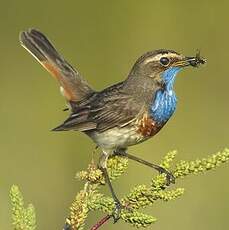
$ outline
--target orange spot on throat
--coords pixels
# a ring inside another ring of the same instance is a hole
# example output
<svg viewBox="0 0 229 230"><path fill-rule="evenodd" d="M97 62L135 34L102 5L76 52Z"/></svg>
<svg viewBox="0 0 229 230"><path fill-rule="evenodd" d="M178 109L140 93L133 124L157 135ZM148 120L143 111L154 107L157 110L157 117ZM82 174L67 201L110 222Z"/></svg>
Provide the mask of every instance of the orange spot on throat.
<svg viewBox="0 0 229 230"><path fill-rule="evenodd" d="M146 114L144 114L142 118L139 120L138 125L138 132L144 136L145 137L150 137L156 134L162 127L162 125L159 125Z"/></svg>

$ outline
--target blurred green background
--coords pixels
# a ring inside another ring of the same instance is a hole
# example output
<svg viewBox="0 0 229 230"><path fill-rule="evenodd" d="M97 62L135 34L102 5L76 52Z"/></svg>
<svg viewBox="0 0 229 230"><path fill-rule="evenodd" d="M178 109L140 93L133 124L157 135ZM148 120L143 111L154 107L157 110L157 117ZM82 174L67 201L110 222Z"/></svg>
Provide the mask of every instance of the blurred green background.
<svg viewBox="0 0 229 230"><path fill-rule="evenodd" d="M0 229L11 230L10 210L8 194L11 184L19 185L27 201L35 205L37 213L38 229L61 229L69 212L68 208L82 184L74 178L77 171L85 169L90 161L94 145L85 135L75 132L50 132L51 129L59 124L67 117L68 112L62 112L66 101L60 96L57 84L41 66L19 45L18 38L19 31L31 27L38 28L46 34L69 62L76 66L94 88L98 90L125 78L136 58L146 51L161 48L169 48L193 56L198 48L209 61L205 67L197 69L187 69L178 75L176 89L179 100L178 108L175 115L161 132L155 137L147 142L131 148L130 152L153 162L158 162L166 151L175 149L179 151L179 159L191 160L222 149L229 144L228 131L229 110L228 105L229 93L228 89L229 79L228 65L229 55L228 1L180 1L176 0L152 1L148 0L138 1L122 0L110 1L101 0L93 1L57 1L1 0L0 19L1 34L0 39L0 96L1 100L0 115L1 164L0 169ZM189 230L196 229L228 229L229 202L228 165L224 166L203 176L190 177L181 182L186 189L186 193L182 198L170 203L158 203L147 211L158 218L158 222L149 228L154 230L183 229ZM125 195L134 184L148 182L152 175L151 170L131 162L127 173L120 180L113 182L119 196ZM133 229L121 221L114 226L111 222L102 229ZM88 218L87 226L91 226L102 214L96 213Z"/></svg>

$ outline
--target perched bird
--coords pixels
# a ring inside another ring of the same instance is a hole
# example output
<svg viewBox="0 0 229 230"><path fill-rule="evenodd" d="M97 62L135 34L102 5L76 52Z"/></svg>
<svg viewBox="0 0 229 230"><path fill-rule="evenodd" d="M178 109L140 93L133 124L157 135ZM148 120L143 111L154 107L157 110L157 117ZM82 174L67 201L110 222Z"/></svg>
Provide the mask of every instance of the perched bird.
<svg viewBox="0 0 229 230"><path fill-rule="evenodd" d="M172 50L161 49L145 53L136 62L125 80L98 92L92 89L82 77L79 72L72 67L56 50L44 34L34 29L30 29L20 33L20 39L21 45L29 51L40 63L44 67L58 80L62 93L70 105L71 113L69 117L60 125L52 130L57 131L61 131L74 130L86 133L102 150L102 154L99 162L99 166L102 171L109 186L116 205L114 212L114 217L115 221L119 218L121 205L113 189L107 172L107 168L106 164L109 157L118 154L123 155L129 158L154 168L160 172L166 174L168 183L174 182L174 178L172 174L160 166L148 162L135 156L128 154L126 151L129 146L138 144L148 139L156 134L167 122L173 114L176 108L177 100L174 88L175 77L180 70L187 66L197 67L201 64L205 64L205 59L201 58L199 54L193 57L187 57Z"/></svg>

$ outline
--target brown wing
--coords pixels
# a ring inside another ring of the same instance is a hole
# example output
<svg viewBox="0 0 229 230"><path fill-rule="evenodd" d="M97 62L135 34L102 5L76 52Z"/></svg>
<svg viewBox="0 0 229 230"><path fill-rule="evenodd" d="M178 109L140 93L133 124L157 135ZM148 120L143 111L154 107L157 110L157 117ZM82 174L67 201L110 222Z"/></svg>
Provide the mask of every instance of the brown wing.
<svg viewBox="0 0 229 230"><path fill-rule="evenodd" d="M136 102L134 98L124 93L120 89L122 82L109 88L101 92L94 95L88 104L80 108L67 119L63 124L53 130L57 131L68 130L73 130L86 131L95 129L101 132L106 130L117 126L121 127L126 125L135 119L136 119L142 108L142 104Z"/></svg>
<svg viewBox="0 0 229 230"><path fill-rule="evenodd" d="M94 122L96 122L98 131L104 131L111 128L116 127L116 126L121 127L125 126L137 118L138 113L139 113L141 108L138 106L136 106L136 104L133 98L129 97L124 97L113 101L111 101L105 104L103 108L99 111L91 112L90 117Z"/></svg>

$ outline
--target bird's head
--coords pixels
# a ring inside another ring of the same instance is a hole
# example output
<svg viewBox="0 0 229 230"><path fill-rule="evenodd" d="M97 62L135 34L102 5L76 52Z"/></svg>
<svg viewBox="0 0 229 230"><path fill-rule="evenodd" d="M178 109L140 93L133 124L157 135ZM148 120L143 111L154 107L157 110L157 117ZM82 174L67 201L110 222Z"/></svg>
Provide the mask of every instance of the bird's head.
<svg viewBox="0 0 229 230"><path fill-rule="evenodd" d="M205 59L201 57L199 51L195 56L189 57L185 56L176 52L172 50L160 49L162 50L157 50L149 52L143 55L138 59L133 67L132 72L132 77L136 77L141 76L149 78L153 80L156 79L161 78L164 82L166 84L173 84L176 74L185 67L191 66L193 67L197 67L200 65L205 63L206 61Z"/></svg>

